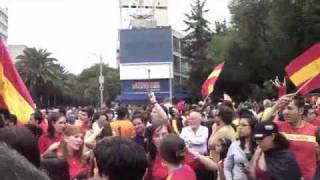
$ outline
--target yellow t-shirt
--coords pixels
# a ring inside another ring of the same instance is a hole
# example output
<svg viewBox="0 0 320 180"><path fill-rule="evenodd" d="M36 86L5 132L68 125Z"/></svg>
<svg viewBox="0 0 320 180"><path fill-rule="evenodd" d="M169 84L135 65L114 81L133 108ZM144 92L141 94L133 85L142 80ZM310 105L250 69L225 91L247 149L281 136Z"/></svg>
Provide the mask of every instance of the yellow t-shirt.
<svg viewBox="0 0 320 180"><path fill-rule="evenodd" d="M266 108L263 112L261 112L258 116L259 121L266 121L266 117L271 113L272 109L273 108L268 107L270 108Z"/></svg>
<svg viewBox="0 0 320 180"><path fill-rule="evenodd" d="M215 146L218 142L219 139L225 138L230 140L233 141L236 139L236 133L231 125L227 125L225 126L220 127L210 136L209 143L210 153L210 157L212 158L214 162L218 163L220 160L220 153L216 151Z"/></svg>
<svg viewBox="0 0 320 180"><path fill-rule="evenodd" d="M126 137L128 138L135 135L134 127L132 123L130 122L132 121L126 120L117 120L112 122L111 123L111 127L113 131L117 136Z"/></svg>

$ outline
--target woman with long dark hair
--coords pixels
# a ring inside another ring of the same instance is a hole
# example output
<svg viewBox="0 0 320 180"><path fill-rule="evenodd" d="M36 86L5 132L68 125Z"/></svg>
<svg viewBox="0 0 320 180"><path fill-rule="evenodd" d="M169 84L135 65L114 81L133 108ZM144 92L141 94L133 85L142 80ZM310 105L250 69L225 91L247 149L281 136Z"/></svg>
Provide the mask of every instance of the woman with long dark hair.
<svg viewBox="0 0 320 180"><path fill-rule="evenodd" d="M250 111L246 110L239 111L239 117L240 121L239 126L239 140L233 142L230 147L228 151L227 156L224 161L224 169L225 179L240 180L247 180L247 175L243 171L243 167L248 165L251 160L256 148L256 144L253 138L254 129L258 121Z"/></svg>
<svg viewBox="0 0 320 180"><path fill-rule="evenodd" d="M164 163L164 161L159 152L162 139L170 133L170 129L168 127L167 123L154 123L153 125L149 126L149 131L146 132L147 144L147 152L151 163L150 167L149 167L145 177L144 180L165 180L168 175L168 168ZM204 166L209 169L217 169L217 164L213 163L209 158L199 154L200 153L194 154L195 153L188 150L187 150L183 159L183 164L185 164L189 166L194 170L198 170L201 166Z"/></svg>
<svg viewBox="0 0 320 180"><path fill-rule="evenodd" d="M54 112L50 114L48 118L48 129L47 133L40 136L39 141L39 146L40 154L42 155L51 152L55 151L59 146L61 140L63 136L63 132L66 126L66 118L63 114L55 112Z"/></svg>
<svg viewBox="0 0 320 180"><path fill-rule="evenodd" d="M160 155L159 151L161 140L170 133L170 131L166 123L154 123L153 125L149 127L149 130L146 135L147 139L147 149L151 164L144 179L147 180L165 180L168 175L168 168L164 163L163 159ZM195 160L194 156L187 152L183 160L184 164L187 164L192 167L194 166L196 161Z"/></svg>
<svg viewBox="0 0 320 180"><path fill-rule="evenodd" d="M149 167L146 175L144 179L149 180L165 180L168 174L168 170L166 166L163 165L163 161L161 157L158 152L159 146L160 148L160 143L163 137L169 134L169 130L166 124L162 123L156 123L149 127L149 131L146 132L147 144L147 151L149 158L151 162L151 166Z"/></svg>
<svg viewBox="0 0 320 180"><path fill-rule="evenodd" d="M192 168L184 163L183 161L186 155L188 150L187 149L184 140L179 137L179 136L172 134L165 136L161 143L160 142L159 152L164 161L164 162L168 168L169 173L168 174L167 180L179 180L183 179L188 180L197 180L196 175Z"/></svg>

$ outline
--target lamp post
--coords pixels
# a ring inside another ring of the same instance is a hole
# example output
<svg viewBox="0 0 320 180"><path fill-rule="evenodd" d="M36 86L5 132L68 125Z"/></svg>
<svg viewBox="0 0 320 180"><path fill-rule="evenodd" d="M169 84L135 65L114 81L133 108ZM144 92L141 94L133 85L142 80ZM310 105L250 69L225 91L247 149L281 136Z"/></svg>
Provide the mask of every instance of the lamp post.
<svg viewBox="0 0 320 180"><path fill-rule="evenodd" d="M172 103L172 97L173 99L172 94L172 79L174 76L172 74L172 69L173 63L170 63L169 66L169 98Z"/></svg>
<svg viewBox="0 0 320 180"><path fill-rule="evenodd" d="M101 55L97 55L96 53L90 52L90 54L95 56L99 57L100 62L99 64L100 70L98 78L99 87L100 95L100 108L104 107L103 106L103 99L104 85L103 87L104 81L104 77L102 72L103 64L103 60Z"/></svg>
<svg viewBox="0 0 320 180"><path fill-rule="evenodd" d="M148 69L148 93L152 92L151 91L150 77L150 73L151 71L152 70Z"/></svg>
<svg viewBox="0 0 320 180"><path fill-rule="evenodd" d="M99 82L100 98L100 107L102 110L103 104L103 99L104 85L103 87L104 81L104 77L102 73L102 67L103 65L102 56L100 56L100 69Z"/></svg>

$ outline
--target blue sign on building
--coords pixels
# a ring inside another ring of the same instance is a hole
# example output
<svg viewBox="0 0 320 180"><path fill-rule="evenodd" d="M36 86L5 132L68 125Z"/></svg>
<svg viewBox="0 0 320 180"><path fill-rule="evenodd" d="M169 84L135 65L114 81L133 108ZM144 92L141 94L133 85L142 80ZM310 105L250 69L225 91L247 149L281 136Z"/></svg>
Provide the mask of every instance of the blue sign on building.
<svg viewBox="0 0 320 180"><path fill-rule="evenodd" d="M181 68L175 68L174 64L180 62L182 56L180 53L181 49L177 52L173 46L175 44L180 48L180 39L176 38L174 33L171 27L156 27L158 28L126 29L120 30L120 49L119 53L121 94L117 99L123 102L144 102L148 101L148 94L149 90L155 92L157 99L161 100L167 98L173 98L180 99L187 96L186 94L175 89L175 84L174 79L182 75ZM178 53L180 57L176 57ZM180 64L179 67L183 67Z"/></svg>
<svg viewBox="0 0 320 180"><path fill-rule="evenodd" d="M154 92L158 99L162 99L170 97L169 92L169 79L153 79L149 81L147 80L123 80L120 82L121 88L121 95L119 100L128 101L147 101L148 99L148 94L149 90Z"/></svg>
<svg viewBox="0 0 320 180"><path fill-rule="evenodd" d="M172 39L172 31L170 27L164 28L139 29L132 29L120 30L120 63L133 63L156 62L169 62L173 61L173 57L172 52L173 54Z"/></svg>

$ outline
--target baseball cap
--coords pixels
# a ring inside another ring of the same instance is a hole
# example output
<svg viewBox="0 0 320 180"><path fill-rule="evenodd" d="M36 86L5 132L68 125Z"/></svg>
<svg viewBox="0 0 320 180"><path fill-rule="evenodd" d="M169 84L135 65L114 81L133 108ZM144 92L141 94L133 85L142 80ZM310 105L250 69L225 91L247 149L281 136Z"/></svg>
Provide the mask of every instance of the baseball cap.
<svg viewBox="0 0 320 180"><path fill-rule="evenodd" d="M262 140L264 137L269 136L275 133L278 133L277 125L272 122L260 122L262 123L258 123L255 127L254 136L253 136L255 140Z"/></svg>

